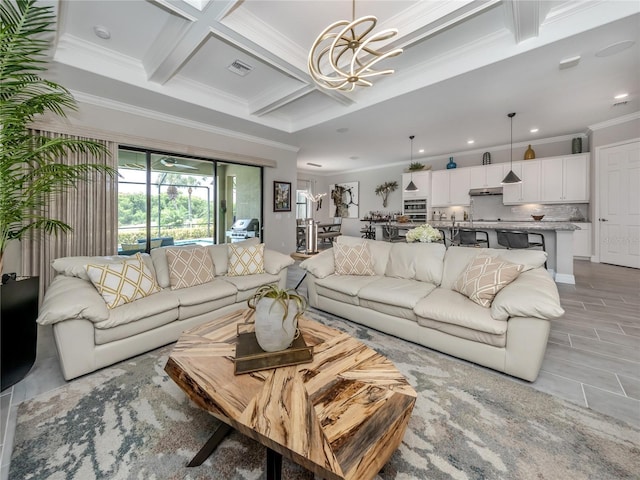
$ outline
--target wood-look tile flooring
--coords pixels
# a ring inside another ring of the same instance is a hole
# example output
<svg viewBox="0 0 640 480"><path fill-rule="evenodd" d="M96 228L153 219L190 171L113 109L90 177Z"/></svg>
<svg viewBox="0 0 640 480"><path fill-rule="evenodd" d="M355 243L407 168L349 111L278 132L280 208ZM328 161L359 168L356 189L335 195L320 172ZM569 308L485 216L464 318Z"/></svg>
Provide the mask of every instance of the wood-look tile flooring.
<svg viewBox="0 0 640 480"><path fill-rule="evenodd" d="M576 285L558 284L561 300L566 312L563 317L552 322L550 338L539 377L534 383L524 382L537 389L620 419L640 428L640 270L576 260L574 266ZM0 395L0 480L7 480L16 421L17 407L20 402L55 388L65 383L59 367L51 326L39 327L38 353L35 365L26 378ZM287 285L293 289L304 274L297 261L289 270ZM304 282L298 290L306 294ZM506 376L516 382L521 380Z"/></svg>
<svg viewBox="0 0 640 480"><path fill-rule="evenodd" d="M532 383L513 378L514 381L525 383L536 389L612 416L636 426L640 427L640 270L576 260L573 267L577 285L557 284L565 314L562 318L553 321L547 349L538 379ZM288 285L295 286L304 273L296 264L289 269ZM306 294L304 282L298 290Z"/></svg>

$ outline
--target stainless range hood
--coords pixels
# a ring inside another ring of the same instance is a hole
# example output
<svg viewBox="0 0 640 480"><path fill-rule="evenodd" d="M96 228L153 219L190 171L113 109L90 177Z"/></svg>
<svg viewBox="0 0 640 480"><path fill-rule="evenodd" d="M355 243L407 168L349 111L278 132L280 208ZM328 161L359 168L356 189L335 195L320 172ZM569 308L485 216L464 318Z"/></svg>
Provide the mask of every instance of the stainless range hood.
<svg viewBox="0 0 640 480"><path fill-rule="evenodd" d="M469 194L471 196L480 196L503 195L503 187L489 187L487 188L476 188L470 189Z"/></svg>

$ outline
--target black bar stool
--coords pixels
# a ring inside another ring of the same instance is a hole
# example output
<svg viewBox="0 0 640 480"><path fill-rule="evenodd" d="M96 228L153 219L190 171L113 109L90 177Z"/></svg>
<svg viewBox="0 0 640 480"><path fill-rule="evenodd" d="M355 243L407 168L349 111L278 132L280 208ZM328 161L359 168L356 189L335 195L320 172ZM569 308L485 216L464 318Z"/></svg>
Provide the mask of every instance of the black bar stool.
<svg viewBox="0 0 640 480"><path fill-rule="evenodd" d="M519 249L540 248L546 252L546 248L544 236L542 233L537 233L522 231L501 230L497 232L497 236L498 244L510 249ZM545 268L548 266L545 260ZM529 237L536 237L533 239Z"/></svg>
<svg viewBox="0 0 640 480"><path fill-rule="evenodd" d="M471 229L461 228L454 238L454 242L456 242L460 246L472 246L476 247L484 245L489 249L489 239L488 232L479 230Z"/></svg>

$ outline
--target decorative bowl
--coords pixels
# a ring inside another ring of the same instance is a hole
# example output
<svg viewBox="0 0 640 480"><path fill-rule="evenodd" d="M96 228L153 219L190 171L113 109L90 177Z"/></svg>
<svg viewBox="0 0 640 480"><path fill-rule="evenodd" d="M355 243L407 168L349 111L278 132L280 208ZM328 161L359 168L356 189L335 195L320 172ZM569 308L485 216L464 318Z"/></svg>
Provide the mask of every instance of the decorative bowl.
<svg viewBox="0 0 640 480"><path fill-rule="evenodd" d="M542 218L546 215L531 215L531 216L535 221L539 221L543 219Z"/></svg>

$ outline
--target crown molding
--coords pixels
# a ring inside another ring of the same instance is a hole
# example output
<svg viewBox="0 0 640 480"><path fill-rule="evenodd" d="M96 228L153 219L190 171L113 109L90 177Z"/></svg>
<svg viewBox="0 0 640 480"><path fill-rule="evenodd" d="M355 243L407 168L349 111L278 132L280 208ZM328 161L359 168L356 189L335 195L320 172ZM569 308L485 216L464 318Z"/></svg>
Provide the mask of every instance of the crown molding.
<svg viewBox="0 0 640 480"><path fill-rule="evenodd" d="M640 119L640 110L626 115L595 124L587 127L587 132L591 133L595 131L614 126L626 123L632 121Z"/></svg>
<svg viewBox="0 0 640 480"><path fill-rule="evenodd" d="M134 106L120 102L80 92L76 92L72 91L71 93L78 102L85 103L105 108L148 118L174 124L243 141L249 142L268 147L275 148L297 153L300 149L295 146L273 141L266 139L194 121L152 110Z"/></svg>

